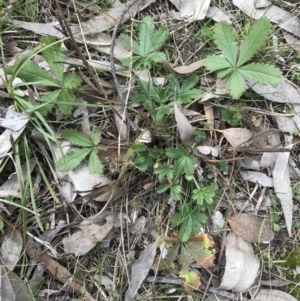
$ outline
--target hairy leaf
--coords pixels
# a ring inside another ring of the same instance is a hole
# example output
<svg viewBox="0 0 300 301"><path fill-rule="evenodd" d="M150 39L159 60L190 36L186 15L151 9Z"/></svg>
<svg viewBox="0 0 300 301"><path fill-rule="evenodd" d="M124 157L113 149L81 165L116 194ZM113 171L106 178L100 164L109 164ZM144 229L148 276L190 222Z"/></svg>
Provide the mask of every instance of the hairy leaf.
<svg viewBox="0 0 300 301"><path fill-rule="evenodd" d="M86 136L82 133L78 131L71 129L67 129L62 131L62 136L72 144L79 146L86 147L92 147L93 145L92 141Z"/></svg>
<svg viewBox="0 0 300 301"><path fill-rule="evenodd" d="M61 92L61 90L60 89L53 91L43 95L40 99L36 100L42 104L38 106L37 109L43 116L46 116L53 108Z"/></svg>
<svg viewBox="0 0 300 301"><path fill-rule="evenodd" d="M56 164L58 169L63 172L69 171L76 168L82 162L86 156L90 153L91 149L87 148L82 148L84 149L79 149L75 151L72 151L66 154L59 158Z"/></svg>
<svg viewBox="0 0 300 301"><path fill-rule="evenodd" d="M181 270L179 274L179 277L183 279L183 285L187 291L196 290L198 290L201 284L201 282L199 274L197 272L188 270Z"/></svg>
<svg viewBox="0 0 300 301"><path fill-rule="evenodd" d="M235 65L237 59L238 49L237 41L232 28L227 22L221 22L216 25L216 26L214 30L214 34L215 42L218 47L222 52L222 53L229 63L233 66Z"/></svg>
<svg viewBox="0 0 300 301"><path fill-rule="evenodd" d="M241 66L238 70L243 76L261 84L267 85L270 84L276 84L280 82L282 78L282 74L280 70L274 66L266 64L262 64L252 63L247 65Z"/></svg>
<svg viewBox="0 0 300 301"><path fill-rule="evenodd" d="M270 20L265 17L264 17L260 19L250 28L250 29L248 33L245 38L245 40L242 46L238 60L236 66L239 67L244 64L252 58L258 50L262 49L261 48L266 42L270 34L271 30L271 25Z"/></svg>

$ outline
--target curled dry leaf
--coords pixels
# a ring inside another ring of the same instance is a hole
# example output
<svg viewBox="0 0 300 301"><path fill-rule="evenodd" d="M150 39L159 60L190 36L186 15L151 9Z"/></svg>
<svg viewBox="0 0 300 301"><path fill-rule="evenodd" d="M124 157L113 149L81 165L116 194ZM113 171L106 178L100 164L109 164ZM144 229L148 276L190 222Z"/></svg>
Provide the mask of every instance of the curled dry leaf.
<svg viewBox="0 0 300 301"><path fill-rule="evenodd" d="M228 221L232 229L237 236L242 237L245 241L253 243L259 243L257 242L266 243L270 243L274 238L274 233L271 227L265 219L248 213L239 213L228 219Z"/></svg>
<svg viewBox="0 0 300 301"><path fill-rule="evenodd" d="M194 142L194 135L195 129L189 122L182 112L181 112L176 103L175 101L174 104L174 108L175 118L177 126L177 129L179 133L181 140L183 144L192 145Z"/></svg>
<svg viewBox="0 0 300 301"><path fill-rule="evenodd" d="M105 218L107 222L101 226L96 224L92 224L83 226L81 230L75 233L69 237L65 237L62 241L64 246L65 253L74 253L76 257L83 255L90 251L99 241L103 240L108 233L109 233L113 226L116 215L117 214L113 213Z"/></svg>
<svg viewBox="0 0 300 301"><path fill-rule="evenodd" d="M166 70L171 71L181 74L188 74L193 72L204 66L204 60L199 60L197 61L185 66L172 67L172 66L168 61L164 61L163 64Z"/></svg>
<svg viewBox="0 0 300 301"><path fill-rule="evenodd" d="M297 301L296 298L295 298L287 293L286 293L282 291L276 290L262 289L259 293L255 298L255 301Z"/></svg>
<svg viewBox="0 0 300 301"><path fill-rule="evenodd" d="M226 241L226 253L225 251L226 259L225 273L221 283L218 289L232 290L235 292L239 292L246 291L254 282L257 276L259 268L259 262L256 257L253 250L251 244L245 241L240 237L236 236L234 232L230 232L227 236Z"/></svg>

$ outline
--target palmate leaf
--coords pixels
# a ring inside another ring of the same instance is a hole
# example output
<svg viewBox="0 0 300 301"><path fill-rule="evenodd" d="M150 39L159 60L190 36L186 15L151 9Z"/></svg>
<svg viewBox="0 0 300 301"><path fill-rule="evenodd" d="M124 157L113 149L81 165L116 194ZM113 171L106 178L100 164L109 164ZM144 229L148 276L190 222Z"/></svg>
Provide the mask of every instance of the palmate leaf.
<svg viewBox="0 0 300 301"><path fill-rule="evenodd" d="M44 116L46 116L53 108L61 92L61 88L57 90L53 91L43 95L40 99L36 100L41 103L36 109ZM41 107L39 106L42 105Z"/></svg>
<svg viewBox="0 0 300 301"><path fill-rule="evenodd" d="M149 53L153 51L153 42L151 36L152 36L155 29L152 17L150 16L145 16L141 21L141 23L139 27L139 48L141 56L145 56L149 54Z"/></svg>
<svg viewBox="0 0 300 301"><path fill-rule="evenodd" d="M62 90L58 98L57 104L59 112L63 115L66 116L70 116L72 112L74 105L75 104L77 99L73 93L67 89L62 89Z"/></svg>
<svg viewBox="0 0 300 301"><path fill-rule="evenodd" d="M72 72L68 74L64 80L63 87L64 85L64 88L72 90L72 89L76 89L80 87L82 82L81 78L74 72Z"/></svg>
<svg viewBox="0 0 300 301"><path fill-rule="evenodd" d="M244 64L252 58L255 54L266 42L270 34L271 30L271 24L269 20L265 17L262 17L264 18L259 19L251 28L245 38L245 40L241 48L238 60L236 66L237 67L239 67Z"/></svg>
<svg viewBox="0 0 300 301"><path fill-rule="evenodd" d="M231 64L224 58L223 58L219 56L214 55L207 57L204 61L204 63L205 67L209 69L211 71L216 71L224 69L230 69L231 71L232 67Z"/></svg>
<svg viewBox="0 0 300 301"><path fill-rule="evenodd" d="M56 164L57 167L60 171L65 172L69 171L76 168L84 159L91 151L91 149L87 148L82 148L84 149L79 149L75 151L72 151L66 154L59 158Z"/></svg>
<svg viewBox="0 0 300 301"><path fill-rule="evenodd" d="M214 41L218 47L222 52L222 53L227 61L233 66L235 65L237 59L238 49L237 41L232 28L227 22L219 22L215 27L214 32L214 36L215 40Z"/></svg>
<svg viewBox="0 0 300 301"><path fill-rule="evenodd" d="M234 99L238 99L243 93L244 92L246 87L246 83L242 75L237 71L233 71L227 79L226 86L230 92L230 93Z"/></svg>
<svg viewBox="0 0 300 301"><path fill-rule="evenodd" d="M46 71L42 68L36 64L30 61L27 61L22 67L17 74L17 76L23 79L32 84L39 84L44 86L59 87L60 87L60 84ZM7 74L13 74L15 68L20 60L16 60L15 65L6 69Z"/></svg>
<svg viewBox="0 0 300 301"><path fill-rule="evenodd" d="M96 152L94 151L92 151L89 158L89 163L88 167L91 174L95 173L102 174L104 169L103 165L98 156Z"/></svg>
<svg viewBox="0 0 300 301"><path fill-rule="evenodd" d="M276 84L280 82L282 78L282 74L280 70L274 66L266 64L262 64L250 63L252 64L245 65L238 68L238 72L242 74L243 76L261 84L265 85L272 84Z"/></svg>
<svg viewBox="0 0 300 301"><path fill-rule="evenodd" d="M62 46L61 48L61 43L56 41L54 38L47 36L41 38L41 42L45 44L46 45L52 45L49 47L45 48L42 52L43 57L44 57L49 65L51 70L60 83L62 83L63 79L64 67L62 62L64 61L65 56Z"/></svg>
<svg viewBox="0 0 300 301"><path fill-rule="evenodd" d="M86 136L82 133L72 129L67 129L62 131L62 137L69 141L72 144L83 147L93 147L93 144L89 137Z"/></svg>
<svg viewBox="0 0 300 301"><path fill-rule="evenodd" d="M154 51L157 49L158 49L163 46L167 39L169 34L168 29L165 27L160 27L158 30L153 33L151 37L152 43L152 51Z"/></svg>

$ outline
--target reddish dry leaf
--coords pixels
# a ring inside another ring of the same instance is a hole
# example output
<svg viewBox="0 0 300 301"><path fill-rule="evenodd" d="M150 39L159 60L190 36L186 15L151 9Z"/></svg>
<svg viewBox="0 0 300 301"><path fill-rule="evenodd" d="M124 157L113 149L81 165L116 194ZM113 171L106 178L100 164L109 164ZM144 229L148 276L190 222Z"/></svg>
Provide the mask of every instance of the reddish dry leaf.
<svg viewBox="0 0 300 301"><path fill-rule="evenodd" d="M262 243L270 243L274 238L274 233L271 227L265 219L248 213L240 213L230 218L228 221L232 229L236 235L242 237L245 241L253 243L261 242Z"/></svg>
<svg viewBox="0 0 300 301"><path fill-rule="evenodd" d="M73 290L82 295L85 299L85 301L96 301L85 288L76 282L76 278L74 278L68 270L62 266L48 255L45 253L39 253L39 251L35 249L31 248L27 249L26 250L26 255L30 257L30 258L34 258L35 262L42 264L43 266L48 272L50 274L58 281L66 285L69 289Z"/></svg>

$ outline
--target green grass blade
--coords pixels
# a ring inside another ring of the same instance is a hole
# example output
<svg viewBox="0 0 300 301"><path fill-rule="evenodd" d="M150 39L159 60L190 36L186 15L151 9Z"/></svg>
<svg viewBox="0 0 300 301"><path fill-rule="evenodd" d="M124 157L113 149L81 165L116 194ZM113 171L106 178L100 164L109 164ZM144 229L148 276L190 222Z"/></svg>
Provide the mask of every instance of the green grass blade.
<svg viewBox="0 0 300 301"><path fill-rule="evenodd" d="M238 67L244 64L252 58L258 50L260 50L265 44L271 32L271 24L269 20L267 18L263 17L263 18L259 19L251 28L245 38L245 40L241 48L240 54L238 59L237 66Z"/></svg>
<svg viewBox="0 0 300 301"><path fill-rule="evenodd" d="M238 48L237 41L232 28L227 22L220 22L215 26L214 33L214 40L219 49L223 52L222 53L228 62L233 66L235 66L237 58L238 50Z"/></svg>
<svg viewBox="0 0 300 301"><path fill-rule="evenodd" d="M38 208L37 210L36 202L35 198L33 185L31 175L29 173L31 169L30 162L30 152L31 152L29 148L28 141L26 135L24 135L24 146L26 162L27 170L28 171L27 178L29 189L30 197L32 208L35 213L39 213L38 212ZM43 231L44 233L44 229L41 221L38 215L39 214L35 214L35 218L42 232Z"/></svg>

